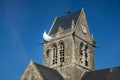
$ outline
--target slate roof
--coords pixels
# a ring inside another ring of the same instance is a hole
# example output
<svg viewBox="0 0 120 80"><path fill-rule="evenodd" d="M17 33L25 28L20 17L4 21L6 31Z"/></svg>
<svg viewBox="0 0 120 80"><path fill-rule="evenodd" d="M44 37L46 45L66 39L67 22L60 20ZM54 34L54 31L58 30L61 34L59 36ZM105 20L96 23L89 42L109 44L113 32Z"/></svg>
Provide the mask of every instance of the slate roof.
<svg viewBox="0 0 120 80"><path fill-rule="evenodd" d="M114 67L116 68L112 68L106 69L98 70L90 72L86 72L82 78L82 80L120 80L120 67Z"/></svg>
<svg viewBox="0 0 120 80"><path fill-rule="evenodd" d="M36 63L34 63L39 70L39 71L43 76L45 79L46 80L64 80L62 76L54 69L46 67Z"/></svg>
<svg viewBox="0 0 120 80"><path fill-rule="evenodd" d="M115 68L111 68L105 69L97 70L89 72L86 72L83 76L81 80L120 80L120 67L113 67ZM45 80L64 80L64 78L54 69L47 67L44 66L36 63L34 63L38 69L40 73L41 73Z"/></svg>
<svg viewBox="0 0 120 80"><path fill-rule="evenodd" d="M71 28L72 20L74 20L75 25L77 21L80 13L82 11L78 11L73 13L68 13L67 15L60 17L57 18L49 34L49 35L54 34L58 31L59 27L60 25L63 30L67 30L67 29Z"/></svg>

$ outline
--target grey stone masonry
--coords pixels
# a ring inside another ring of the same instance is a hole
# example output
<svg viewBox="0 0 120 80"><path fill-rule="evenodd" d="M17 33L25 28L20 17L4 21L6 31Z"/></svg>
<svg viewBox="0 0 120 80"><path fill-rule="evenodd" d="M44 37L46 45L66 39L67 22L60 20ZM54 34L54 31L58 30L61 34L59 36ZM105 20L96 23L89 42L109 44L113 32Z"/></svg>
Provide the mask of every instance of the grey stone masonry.
<svg viewBox="0 0 120 80"><path fill-rule="evenodd" d="M65 78L63 79L70 80L78 80L78 78L80 79L85 72L88 71L93 71L94 69L94 46L93 48L94 41L90 33L86 18L85 13L83 7L82 10L77 12L68 14L62 17L56 18L55 19L51 28L49 32L51 37L54 38L50 41L45 43L44 45L44 49L43 56L44 54L43 64L48 67L55 69ZM61 52L61 48L60 44L61 42L64 43L64 47L63 52ZM61 55L61 53L63 57L62 58L63 59L61 63ZM68 22L68 23L64 23L64 22ZM68 24L68 26L66 25Z"/></svg>

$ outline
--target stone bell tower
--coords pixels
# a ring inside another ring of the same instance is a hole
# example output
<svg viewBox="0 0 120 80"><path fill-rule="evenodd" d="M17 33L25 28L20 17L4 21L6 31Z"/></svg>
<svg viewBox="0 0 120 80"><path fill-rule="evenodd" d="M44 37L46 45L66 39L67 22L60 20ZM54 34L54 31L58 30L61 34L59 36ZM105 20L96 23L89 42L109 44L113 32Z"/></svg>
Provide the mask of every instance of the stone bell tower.
<svg viewBox="0 0 120 80"><path fill-rule="evenodd" d="M50 30L48 34L52 37L52 40L48 42L45 42L44 47L44 57L43 62L44 66L46 66L57 70L65 79L66 80L76 80L80 79L81 80L82 75L84 75L84 72L89 71L95 70L94 69L94 41L90 33L88 25L86 18L84 9L82 8L81 10L73 13L69 13L66 15L61 17L55 18Z"/></svg>

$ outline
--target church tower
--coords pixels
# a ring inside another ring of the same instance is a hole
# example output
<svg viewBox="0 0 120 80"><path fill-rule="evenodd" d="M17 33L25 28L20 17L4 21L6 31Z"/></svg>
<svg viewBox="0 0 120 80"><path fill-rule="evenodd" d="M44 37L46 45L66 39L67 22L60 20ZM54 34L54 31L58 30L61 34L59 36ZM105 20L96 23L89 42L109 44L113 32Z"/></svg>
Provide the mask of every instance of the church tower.
<svg viewBox="0 0 120 80"><path fill-rule="evenodd" d="M48 34L52 37L52 40L47 42L45 42L44 47L43 57L44 55L43 64L43 65L57 70L64 78L66 80L77 80L81 78L87 70L88 71L93 71L94 69L94 40L91 35L89 29L85 14L84 8L80 9L82 10L73 13L69 13L66 15L61 17L55 18L50 30Z"/></svg>

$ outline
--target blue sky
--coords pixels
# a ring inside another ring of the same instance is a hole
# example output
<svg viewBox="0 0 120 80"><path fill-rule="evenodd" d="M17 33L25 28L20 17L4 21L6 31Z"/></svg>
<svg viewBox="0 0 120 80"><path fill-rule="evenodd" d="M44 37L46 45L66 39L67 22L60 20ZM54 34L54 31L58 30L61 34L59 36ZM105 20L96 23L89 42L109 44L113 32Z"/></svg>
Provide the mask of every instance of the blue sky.
<svg viewBox="0 0 120 80"><path fill-rule="evenodd" d="M93 33L95 39L97 43L100 47L95 49L95 63L96 69L100 69L118 66L120 66L120 37L120 4L119 6L120 2L119 0L0 0L0 79L3 80L15 80L19 79L19 78L29 63L31 59L36 62L42 64L43 45L38 45L37 42L42 41L43 41L42 35L45 28L48 31L51 26L53 21L55 17L63 16L63 15L67 14L68 8L72 12L78 11L79 10L83 7L84 7L86 14L91 33Z"/></svg>

